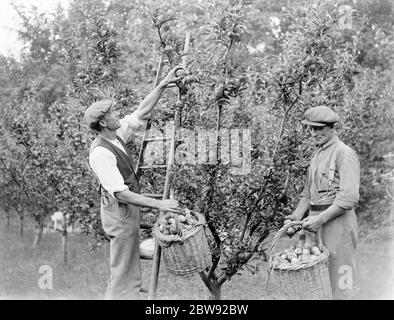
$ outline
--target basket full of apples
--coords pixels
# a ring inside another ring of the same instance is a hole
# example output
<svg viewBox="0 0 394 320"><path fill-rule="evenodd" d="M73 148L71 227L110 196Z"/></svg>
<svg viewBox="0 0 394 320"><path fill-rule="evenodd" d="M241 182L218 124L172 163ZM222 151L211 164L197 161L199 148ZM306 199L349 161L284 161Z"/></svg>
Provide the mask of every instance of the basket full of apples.
<svg viewBox="0 0 394 320"><path fill-rule="evenodd" d="M211 264L211 254L205 233L205 228L206 222L204 216L198 212L194 212L186 208L182 208L178 213L172 212L162 212L158 219L154 225L152 231L154 237L162 248L163 258L167 271L172 275L185 277L193 275L202 271Z"/></svg>
<svg viewBox="0 0 394 320"><path fill-rule="evenodd" d="M287 234L289 237L293 237L297 232L303 230L301 226L303 221L293 221L285 224L277 233L272 240L271 249L271 254L269 259L270 271L273 272L282 291L289 299L316 299L320 300L325 299L332 299L332 294L328 269L329 257L328 249L324 247L320 236L317 232L314 237L305 237L305 233L300 233L297 243L291 245L287 248L281 250L277 250L277 244L283 235Z"/></svg>

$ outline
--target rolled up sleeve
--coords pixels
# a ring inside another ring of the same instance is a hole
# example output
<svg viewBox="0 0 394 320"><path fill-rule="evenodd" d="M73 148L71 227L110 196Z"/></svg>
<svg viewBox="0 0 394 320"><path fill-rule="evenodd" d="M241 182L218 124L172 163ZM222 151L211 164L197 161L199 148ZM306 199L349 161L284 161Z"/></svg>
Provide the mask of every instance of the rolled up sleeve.
<svg viewBox="0 0 394 320"><path fill-rule="evenodd" d="M358 203L359 199L360 173L360 167L359 160L357 154L351 149L349 148L342 151L338 159L339 186L339 190L336 195L333 205L334 204L346 210L353 209L356 204Z"/></svg>
<svg viewBox="0 0 394 320"><path fill-rule="evenodd" d="M127 185L124 182L124 180L117 166L116 158L114 154L105 148L101 147L96 147L91 153L89 157L89 163L92 169L98 178L102 186L111 196L115 197L114 193L123 191L128 189Z"/></svg>
<svg viewBox="0 0 394 320"><path fill-rule="evenodd" d="M116 131L117 135L121 137L123 141L127 143L131 136L134 131L141 127L141 126L143 122L139 120L138 116L134 111L132 114L128 115L121 119L120 118L121 127Z"/></svg>

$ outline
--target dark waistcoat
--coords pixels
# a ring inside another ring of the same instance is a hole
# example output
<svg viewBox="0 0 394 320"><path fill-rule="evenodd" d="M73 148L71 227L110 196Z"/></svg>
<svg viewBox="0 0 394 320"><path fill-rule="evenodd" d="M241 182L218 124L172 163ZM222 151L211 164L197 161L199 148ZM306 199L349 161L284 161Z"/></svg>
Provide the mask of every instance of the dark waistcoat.
<svg viewBox="0 0 394 320"><path fill-rule="evenodd" d="M131 152L121 138L117 136L118 141L120 142L127 153L127 155L120 149L98 135L93 143L90 152L95 148L99 146L103 147L107 149L114 154L116 158L117 166L123 178L125 183L128 187L131 192L140 193L141 189L135 173L134 169L132 165L132 161ZM101 191L101 185L100 188Z"/></svg>

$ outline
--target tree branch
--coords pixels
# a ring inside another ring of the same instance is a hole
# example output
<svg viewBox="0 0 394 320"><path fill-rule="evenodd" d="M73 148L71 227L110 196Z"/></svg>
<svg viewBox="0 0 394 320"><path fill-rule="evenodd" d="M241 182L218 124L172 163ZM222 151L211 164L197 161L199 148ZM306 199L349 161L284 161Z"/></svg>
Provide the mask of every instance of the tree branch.
<svg viewBox="0 0 394 320"><path fill-rule="evenodd" d="M206 271L201 271L199 274L201 278L205 285L209 288L210 284L210 282Z"/></svg>
<svg viewBox="0 0 394 320"><path fill-rule="evenodd" d="M248 209L247 214L245 222L240 238L240 242L243 242L245 236L246 230L248 226L249 222L251 218L252 213L249 209L248 207ZM245 201L243 201L242 205L245 204Z"/></svg>
<svg viewBox="0 0 394 320"><path fill-rule="evenodd" d="M220 286L224 284L223 283L227 280L228 280L228 276L227 274L223 274L218 278L217 282Z"/></svg>
<svg viewBox="0 0 394 320"><path fill-rule="evenodd" d="M221 242L220 237L218 235L216 231L216 230L212 224L212 223L209 218L209 214L207 214L206 221L207 219L207 224L215 240L215 241L219 248L221 244Z"/></svg>
<svg viewBox="0 0 394 320"><path fill-rule="evenodd" d="M212 278L216 279L215 270L216 269L218 264L220 260L220 256L218 257L214 256L213 259L213 263L208 273L208 278Z"/></svg>
<svg viewBox="0 0 394 320"><path fill-rule="evenodd" d="M277 140L275 146L272 159L271 160L270 166L269 166L267 175L268 177L271 173L276 157L279 145L280 139L282 137L284 130L284 125L287 119L287 117L290 111L295 105L298 101L299 99L299 95L292 103L289 107L290 108L286 109L282 120L280 128L278 132ZM266 185L267 181L268 180L266 180L263 186L260 190L259 195L252 207L255 208L261 200L261 196Z"/></svg>

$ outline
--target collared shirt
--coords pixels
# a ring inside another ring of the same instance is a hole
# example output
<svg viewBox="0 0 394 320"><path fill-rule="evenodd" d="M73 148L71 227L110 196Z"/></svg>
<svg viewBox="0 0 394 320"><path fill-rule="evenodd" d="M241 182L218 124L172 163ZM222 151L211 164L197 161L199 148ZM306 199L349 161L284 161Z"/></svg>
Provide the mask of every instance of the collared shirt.
<svg viewBox="0 0 394 320"><path fill-rule="evenodd" d="M89 163L92 169L97 176L103 188L113 196L115 192L120 192L128 189L128 187L125 183L123 178L117 167L117 162L114 154L106 148L99 146L93 149L89 156ZM128 142L134 130L138 129L142 124L135 113L126 116L120 120L121 126L115 133L126 143ZM111 140L102 137L126 153L121 143L117 139Z"/></svg>
<svg viewBox="0 0 394 320"><path fill-rule="evenodd" d="M334 204L346 210L353 209L359 198L360 172L360 166L358 157L354 150L339 140L336 134L332 138L317 150L311 160L308 179L302 195L313 202L321 201L325 199L333 199ZM335 171L333 183L329 188L329 169L332 156L336 157L335 162Z"/></svg>

